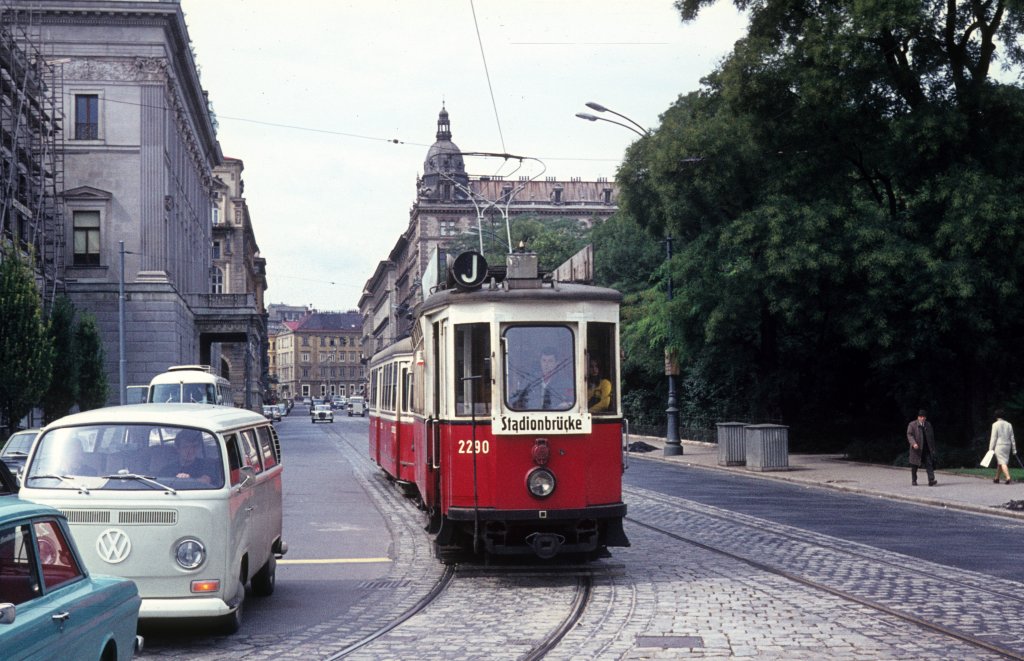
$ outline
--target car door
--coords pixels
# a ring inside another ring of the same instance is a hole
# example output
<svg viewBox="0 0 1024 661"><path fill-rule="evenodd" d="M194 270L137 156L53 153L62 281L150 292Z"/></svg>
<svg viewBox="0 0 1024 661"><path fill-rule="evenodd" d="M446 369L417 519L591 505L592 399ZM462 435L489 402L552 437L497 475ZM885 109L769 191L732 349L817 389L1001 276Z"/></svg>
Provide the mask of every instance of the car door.
<svg viewBox="0 0 1024 661"><path fill-rule="evenodd" d="M73 548L66 528L56 518L46 518L9 526L0 531L0 573L3 577L3 601L14 603L16 608L15 623L0 626L4 650L17 658L50 659L60 657L62 651L73 657L81 657L85 650L99 650L98 630L90 624L96 614L88 611L90 584Z"/></svg>

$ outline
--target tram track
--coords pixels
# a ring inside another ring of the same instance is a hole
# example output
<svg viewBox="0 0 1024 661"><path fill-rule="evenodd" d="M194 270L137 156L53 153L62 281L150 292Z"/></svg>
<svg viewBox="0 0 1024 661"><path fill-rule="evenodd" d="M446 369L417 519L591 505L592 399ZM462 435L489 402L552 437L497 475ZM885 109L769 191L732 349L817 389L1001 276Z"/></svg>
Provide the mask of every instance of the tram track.
<svg viewBox="0 0 1024 661"><path fill-rule="evenodd" d="M447 590L454 578L455 574L454 566L446 566L439 581L435 584L431 590L409 608L398 616L372 632L353 642L332 656L327 657L327 661L333 661L344 658L370 644L400 626L411 618L425 610L428 606L439 598Z"/></svg>
<svg viewBox="0 0 1024 661"><path fill-rule="evenodd" d="M924 617L910 612L896 604L885 604L883 600L832 584L826 578L809 576L794 568L787 568L769 559L755 557L760 546L753 547L753 553L730 550L729 545L715 540L713 533L704 542L692 535L679 534L660 525L641 520L634 515L626 517L626 521L655 533L746 565L755 569L833 596L926 630L1002 657L1024 661L1024 650L982 638L993 634L966 631L939 621L934 617ZM700 509L699 516L722 521L730 525L756 530L758 535L769 535L792 547L810 544L838 557L846 557L857 563L881 566L888 572L906 574L906 565L862 551L843 548L837 543L827 543L830 538L812 533L787 532L780 530L780 526L749 517L726 512L716 513L710 507L691 504ZM1024 606L1024 599L1004 590L994 590L971 580L959 580L943 575L942 582L972 595L979 604L992 600L1010 601L1014 606L1009 610L1018 610ZM685 510L690 502L629 488L630 495L654 501L663 506Z"/></svg>

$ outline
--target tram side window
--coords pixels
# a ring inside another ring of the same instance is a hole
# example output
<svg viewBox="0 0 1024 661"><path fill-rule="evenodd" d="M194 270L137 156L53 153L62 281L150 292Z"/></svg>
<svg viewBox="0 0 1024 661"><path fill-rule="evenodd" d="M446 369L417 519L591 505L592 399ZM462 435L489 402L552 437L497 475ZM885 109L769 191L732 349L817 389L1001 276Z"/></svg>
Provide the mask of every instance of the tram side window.
<svg viewBox="0 0 1024 661"><path fill-rule="evenodd" d="M401 400L401 409L403 413L407 413L413 400L413 375L407 366L403 366L401 371L402 375L402 380L403 392Z"/></svg>
<svg viewBox="0 0 1024 661"><path fill-rule="evenodd" d="M588 410L594 415L613 415L617 413L618 368L615 351L615 325L610 323L589 323L587 329L587 380Z"/></svg>
<svg viewBox="0 0 1024 661"><path fill-rule="evenodd" d="M513 410L541 410L564 411L573 408L576 402L576 376L574 364L574 340L572 330L565 326L511 326L505 330L503 337L505 345L505 387L506 405Z"/></svg>
<svg viewBox="0 0 1024 661"><path fill-rule="evenodd" d="M475 411L475 415L489 415L491 406L490 334L488 323L475 323L473 324L459 324L455 326L455 399L457 416L468 416Z"/></svg>
<svg viewBox="0 0 1024 661"><path fill-rule="evenodd" d="M379 403L377 399L377 385L380 373L380 368L376 368L371 371L370 376L369 390L367 394L367 400L368 406L372 409L379 409Z"/></svg>

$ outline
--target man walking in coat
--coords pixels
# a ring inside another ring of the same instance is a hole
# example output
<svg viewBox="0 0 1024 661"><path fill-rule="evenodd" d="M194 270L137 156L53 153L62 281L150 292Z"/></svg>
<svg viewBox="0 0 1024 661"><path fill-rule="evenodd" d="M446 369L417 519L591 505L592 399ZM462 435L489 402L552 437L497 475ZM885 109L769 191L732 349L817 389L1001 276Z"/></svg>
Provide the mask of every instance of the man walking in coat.
<svg viewBox="0 0 1024 661"><path fill-rule="evenodd" d="M918 468L923 464L927 473L929 487L937 484L934 473L934 458L936 450L933 427L927 419L926 411L922 409L918 413L917 419L909 423L907 430L907 439L910 447L909 454L909 463L912 469L912 486L917 486L917 476Z"/></svg>

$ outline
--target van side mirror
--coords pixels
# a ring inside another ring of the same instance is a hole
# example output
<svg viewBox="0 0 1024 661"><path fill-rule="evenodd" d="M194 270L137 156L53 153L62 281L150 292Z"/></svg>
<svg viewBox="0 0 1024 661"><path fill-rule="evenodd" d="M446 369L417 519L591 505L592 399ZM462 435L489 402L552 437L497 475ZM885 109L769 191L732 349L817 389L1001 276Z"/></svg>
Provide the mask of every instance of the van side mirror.
<svg viewBox="0 0 1024 661"><path fill-rule="evenodd" d="M16 617L16 606L12 603L2 603L0 606L0 625L14 624Z"/></svg>
<svg viewBox="0 0 1024 661"><path fill-rule="evenodd" d="M250 466L242 466L240 469L243 478L239 486L243 487L247 486L255 480L255 476L254 469Z"/></svg>

